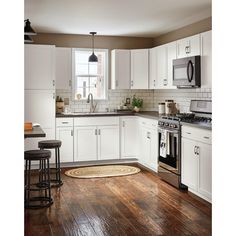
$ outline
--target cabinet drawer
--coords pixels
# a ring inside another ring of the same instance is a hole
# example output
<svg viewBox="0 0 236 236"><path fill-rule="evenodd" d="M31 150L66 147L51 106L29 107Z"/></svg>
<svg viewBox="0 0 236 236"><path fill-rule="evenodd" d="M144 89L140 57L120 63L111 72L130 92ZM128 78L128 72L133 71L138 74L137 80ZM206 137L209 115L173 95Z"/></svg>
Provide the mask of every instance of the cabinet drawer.
<svg viewBox="0 0 236 236"><path fill-rule="evenodd" d="M183 137L195 140L209 144L211 144L212 140L212 132L209 130L187 126L183 125L185 126L182 126L182 137Z"/></svg>
<svg viewBox="0 0 236 236"><path fill-rule="evenodd" d="M119 116L115 116L117 117L88 117L74 118L74 126L84 126L105 125L119 125Z"/></svg>
<svg viewBox="0 0 236 236"><path fill-rule="evenodd" d="M148 127L148 128L157 129L158 125L158 121L156 120L144 118L139 118L139 123L140 125Z"/></svg>
<svg viewBox="0 0 236 236"><path fill-rule="evenodd" d="M56 127L60 127L73 126L73 118L56 118Z"/></svg>

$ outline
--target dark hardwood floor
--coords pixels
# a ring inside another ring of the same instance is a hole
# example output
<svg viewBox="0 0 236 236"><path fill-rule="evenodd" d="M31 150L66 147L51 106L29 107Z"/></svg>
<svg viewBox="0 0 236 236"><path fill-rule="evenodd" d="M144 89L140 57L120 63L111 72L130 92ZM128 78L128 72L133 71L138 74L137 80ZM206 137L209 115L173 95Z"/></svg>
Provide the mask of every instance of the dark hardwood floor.
<svg viewBox="0 0 236 236"><path fill-rule="evenodd" d="M64 184L59 188L53 188L52 191L54 202L52 206L48 208L35 210L25 210L25 235L39 236L41 235L45 236L50 235L56 236L71 235L107 235L111 236L140 235L174 235L211 235L211 205L192 197L186 192L180 191L159 179L160 178L144 169L140 173L133 175L120 177L89 179L80 179L72 178L62 175Z"/></svg>

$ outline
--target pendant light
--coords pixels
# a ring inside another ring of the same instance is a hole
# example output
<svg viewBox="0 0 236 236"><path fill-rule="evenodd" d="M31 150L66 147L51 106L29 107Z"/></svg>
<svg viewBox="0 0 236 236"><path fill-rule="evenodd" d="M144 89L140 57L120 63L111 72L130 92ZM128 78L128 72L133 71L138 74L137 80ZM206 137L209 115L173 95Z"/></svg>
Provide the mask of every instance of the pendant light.
<svg viewBox="0 0 236 236"><path fill-rule="evenodd" d="M31 26L31 21L30 23L29 19L26 19L25 21L24 34L27 35L36 35L36 33Z"/></svg>
<svg viewBox="0 0 236 236"><path fill-rule="evenodd" d="M90 33L92 36L92 42L93 52L91 56L89 56L89 60L87 61L92 62L98 62L98 58L97 57L94 53L94 35L97 33L95 32L90 32Z"/></svg>

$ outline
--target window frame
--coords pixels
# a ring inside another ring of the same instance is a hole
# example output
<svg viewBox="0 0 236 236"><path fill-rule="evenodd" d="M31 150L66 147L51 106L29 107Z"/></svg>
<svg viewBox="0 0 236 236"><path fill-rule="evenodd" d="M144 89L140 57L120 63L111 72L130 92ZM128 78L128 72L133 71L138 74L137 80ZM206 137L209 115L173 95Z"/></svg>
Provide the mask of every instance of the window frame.
<svg viewBox="0 0 236 236"><path fill-rule="evenodd" d="M105 94L105 98L101 99L95 99L94 97L94 101L107 101L108 99L108 79L109 81L108 74L108 65L109 67L108 57L109 49L106 49L94 48L94 52L96 55L96 51L101 51L105 52L105 62L104 79L104 83L105 89L104 87ZM77 99L75 93L76 89L75 87L76 83L75 62L75 51L91 51L91 55L93 50L92 48L72 48L72 99L73 101L77 101ZM86 98L84 99L81 98L80 100L82 101L86 101Z"/></svg>

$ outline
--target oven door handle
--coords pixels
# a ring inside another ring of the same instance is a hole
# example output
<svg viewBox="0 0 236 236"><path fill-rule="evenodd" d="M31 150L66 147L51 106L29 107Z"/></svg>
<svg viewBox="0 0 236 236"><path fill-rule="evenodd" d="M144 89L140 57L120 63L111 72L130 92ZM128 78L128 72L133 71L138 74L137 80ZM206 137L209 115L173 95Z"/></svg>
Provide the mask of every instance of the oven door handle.
<svg viewBox="0 0 236 236"><path fill-rule="evenodd" d="M166 130L167 131L170 133L177 134L179 134L179 131L175 130L171 130L167 128L163 129L163 128L158 127L158 131L160 131L161 132Z"/></svg>

